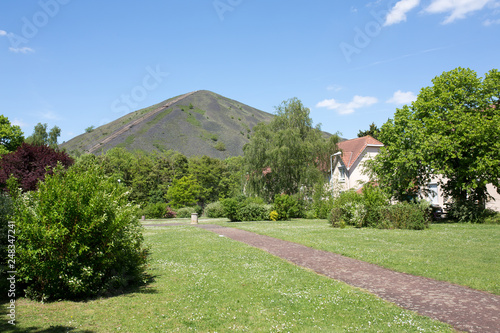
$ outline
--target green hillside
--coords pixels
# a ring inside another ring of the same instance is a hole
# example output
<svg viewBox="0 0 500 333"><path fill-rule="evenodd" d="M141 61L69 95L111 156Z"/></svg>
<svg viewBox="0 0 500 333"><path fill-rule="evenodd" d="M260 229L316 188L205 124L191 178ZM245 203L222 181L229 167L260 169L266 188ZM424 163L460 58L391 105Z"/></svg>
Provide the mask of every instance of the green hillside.
<svg viewBox="0 0 500 333"><path fill-rule="evenodd" d="M114 147L123 147L132 151L138 150L147 152L172 150L180 152L187 156L205 155L220 159L243 154L242 146L249 141L254 126L260 122L268 122L273 118L272 114L258 110L249 106L206 90L201 90L168 99L150 107L133 112L105 125L99 127L89 133L85 133L76 137L61 145L61 147L71 153L84 152L100 154Z"/></svg>

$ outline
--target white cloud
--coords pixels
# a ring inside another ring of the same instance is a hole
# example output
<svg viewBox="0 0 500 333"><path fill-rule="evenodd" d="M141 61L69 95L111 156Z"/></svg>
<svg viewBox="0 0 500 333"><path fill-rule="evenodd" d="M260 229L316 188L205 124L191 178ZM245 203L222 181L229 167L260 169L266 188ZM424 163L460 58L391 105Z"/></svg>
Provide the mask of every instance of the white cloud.
<svg viewBox="0 0 500 333"><path fill-rule="evenodd" d="M0 36L6 36L7 34L7 32L3 30L0 30Z"/></svg>
<svg viewBox="0 0 500 333"><path fill-rule="evenodd" d="M321 108L325 108L335 110L340 114L349 114L353 113L357 109L369 106L374 104L378 102L377 98L373 97L365 96L360 96L356 95L351 102L347 103L340 103L333 99L326 99L318 103L317 103L316 107Z"/></svg>
<svg viewBox="0 0 500 333"><path fill-rule="evenodd" d="M417 97L414 93L410 91L406 92L402 92L401 90L397 90L390 99L385 102L387 103L399 105L404 105L409 104L417 99Z"/></svg>
<svg viewBox="0 0 500 333"><path fill-rule="evenodd" d="M483 9L488 3L492 3L496 0L432 0L431 4L425 9L426 12L434 14L437 13L450 13L448 17L443 21L443 24L447 24L452 22L457 19L461 19L465 18L467 14L476 11Z"/></svg>
<svg viewBox="0 0 500 333"><path fill-rule="evenodd" d="M55 112L51 111L46 111L44 112L40 112L39 114L42 118L50 120L59 120L61 119Z"/></svg>
<svg viewBox="0 0 500 333"><path fill-rule="evenodd" d="M406 20L406 14L411 10L418 6L421 0L400 0L392 9L388 14L385 21L384 26L388 26L394 24L399 23Z"/></svg>
<svg viewBox="0 0 500 333"><path fill-rule="evenodd" d="M17 48L9 47L9 51L16 53L21 53L25 54L30 53L35 51L32 48L26 47Z"/></svg>
<svg viewBox="0 0 500 333"><path fill-rule="evenodd" d="M342 90L342 86L334 84L335 85L329 85L327 88L328 91L332 91L337 92L341 90Z"/></svg>
<svg viewBox="0 0 500 333"><path fill-rule="evenodd" d="M488 19L483 22L484 27L485 26L489 26L493 25L500 24L500 19L492 20Z"/></svg>
<svg viewBox="0 0 500 333"><path fill-rule="evenodd" d="M28 124L24 122L23 121L16 118L14 118L11 122L11 124L17 126L21 127L25 127L29 125Z"/></svg>

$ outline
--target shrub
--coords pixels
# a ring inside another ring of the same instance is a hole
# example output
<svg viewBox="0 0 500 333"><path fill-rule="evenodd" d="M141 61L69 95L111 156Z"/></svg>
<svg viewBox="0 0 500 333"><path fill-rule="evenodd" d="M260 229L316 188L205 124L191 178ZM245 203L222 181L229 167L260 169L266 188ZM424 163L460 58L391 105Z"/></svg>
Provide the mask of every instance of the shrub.
<svg viewBox="0 0 500 333"><path fill-rule="evenodd" d="M197 213L197 211L195 207L185 207L177 210L177 217L180 218L190 218L192 213Z"/></svg>
<svg viewBox="0 0 500 333"><path fill-rule="evenodd" d="M209 204L205 207L204 211L204 215L210 218L222 218L226 217L225 214L224 209L221 202L217 201Z"/></svg>
<svg viewBox="0 0 500 333"><path fill-rule="evenodd" d="M447 206L447 216L450 220L461 223L483 223L485 218L485 209L473 201L465 201L460 202L453 202Z"/></svg>
<svg viewBox="0 0 500 333"><path fill-rule="evenodd" d="M267 220L269 216L269 212L267 207L263 204L253 203L255 202L249 202L241 206L239 210L239 218L244 221L258 221Z"/></svg>
<svg viewBox="0 0 500 333"><path fill-rule="evenodd" d="M8 222L11 221L11 215L13 212L13 204L11 198L4 193L0 193L0 277L3 277L0 281L0 287L3 290L8 290L7 285L7 281L5 278L5 273L11 269L7 269L8 259L8 245L13 245L9 240L9 233ZM11 234L11 241L15 235ZM5 294L1 296L6 296L6 292Z"/></svg>
<svg viewBox="0 0 500 333"><path fill-rule="evenodd" d="M149 219L160 219L165 217L167 209L167 204L162 202L158 202L156 203L150 203L146 205L142 211L142 215Z"/></svg>
<svg viewBox="0 0 500 333"><path fill-rule="evenodd" d="M222 200L221 203L223 207L225 215L229 220L233 222L237 221L241 221L241 219L239 213L241 201L240 201L235 198L229 198Z"/></svg>
<svg viewBox="0 0 500 333"><path fill-rule="evenodd" d="M500 224L500 213L497 212L489 209L488 208L485 212L485 216L484 221L485 224Z"/></svg>
<svg viewBox="0 0 500 333"><path fill-rule="evenodd" d="M278 215L277 211L274 210L270 212L270 220L275 221L277 221L278 217Z"/></svg>
<svg viewBox="0 0 500 333"><path fill-rule="evenodd" d="M240 195L235 198L228 198L221 201L225 216L233 222L238 221L256 221L267 220L269 219L269 215L272 209L272 205L266 205L262 199L256 197L246 198Z"/></svg>
<svg viewBox="0 0 500 333"><path fill-rule="evenodd" d="M275 195L273 206L274 210L278 213L278 220L288 220L291 218L301 217L303 209L301 204L297 198L286 194Z"/></svg>
<svg viewBox="0 0 500 333"><path fill-rule="evenodd" d="M389 200L385 193L379 187L369 183L363 187L362 195L363 197L363 203L365 206L366 212L364 218L363 226L377 226L382 219L381 211L381 207L385 207L389 204Z"/></svg>
<svg viewBox="0 0 500 333"><path fill-rule="evenodd" d="M164 217L167 218L174 218L178 215L177 214L170 206L167 206L166 209Z"/></svg>
<svg viewBox="0 0 500 333"><path fill-rule="evenodd" d="M429 210L429 204L424 201L420 203L414 203L402 202L380 209L380 211L382 218L381 222L379 223L379 227L384 228L405 229L418 230L422 230L428 227L430 219Z"/></svg>
<svg viewBox="0 0 500 333"><path fill-rule="evenodd" d="M138 219L138 207L128 203L128 192L114 180L105 176L98 166L85 170L75 166L64 172L62 167L56 168L54 175L47 175L44 182L39 183L39 189L25 194L15 193L15 204L14 219L17 224L17 237L16 259L18 278L24 285L27 297L40 300L77 299L120 292L129 285L144 281L145 266L147 259L147 251L143 246L142 227Z"/></svg>
<svg viewBox="0 0 500 333"><path fill-rule="evenodd" d="M366 210L363 200L363 196L359 194L352 190L350 190L341 193L333 202L333 208L329 217L330 223L336 227L342 225L350 225L362 228L365 220Z"/></svg>

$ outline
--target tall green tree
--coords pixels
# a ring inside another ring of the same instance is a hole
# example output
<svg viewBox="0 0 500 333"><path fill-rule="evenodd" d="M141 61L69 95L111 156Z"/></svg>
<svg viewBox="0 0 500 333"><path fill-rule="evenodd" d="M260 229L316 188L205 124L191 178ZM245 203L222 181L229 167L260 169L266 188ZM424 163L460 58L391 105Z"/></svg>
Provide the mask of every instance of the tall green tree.
<svg viewBox="0 0 500 333"><path fill-rule="evenodd" d="M57 149L58 143L58 138L61 134L61 130L58 126L54 126L49 132L47 132L48 126L45 122L45 124L38 123L34 128L33 134L27 138L26 137L26 142L33 145L46 145L54 149Z"/></svg>
<svg viewBox="0 0 500 333"><path fill-rule="evenodd" d="M293 98L283 102L276 109L276 116L269 124L261 123L254 127L254 134L249 142L244 148L244 159L245 169L249 190L270 201L278 193L295 194L304 189L312 189L314 184L320 181L324 181L324 172L328 169L329 157L336 149L336 145L339 139L337 135L326 139L319 126L313 127L309 109L305 107L299 99Z"/></svg>
<svg viewBox="0 0 500 333"><path fill-rule="evenodd" d="M20 127L16 125L12 125L7 117L0 115L0 156L16 150L24 141L24 137Z"/></svg>
<svg viewBox="0 0 500 333"><path fill-rule="evenodd" d="M374 122L373 121L371 125L370 123L369 129L364 131L359 130L358 134L356 135L359 137L363 137L369 135L376 139L378 139L380 132L380 130Z"/></svg>
<svg viewBox="0 0 500 333"><path fill-rule="evenodd" d="M489 196L485 186L490 183L498 187L500 183L500 72L494 69L485 74L485 78L481 78L471 69L457 68L432 79L433 85L422 89L416 101L397 110L393 118L381 127L380 139L386 146L375 159L372 168L380 183L391 190L396 198L403 199L424 189L432 177L439 175L443 176L440 182L446 194L454 200L456 206L463 210L470 210L463 215L473 219L481 213Z"/></svg>

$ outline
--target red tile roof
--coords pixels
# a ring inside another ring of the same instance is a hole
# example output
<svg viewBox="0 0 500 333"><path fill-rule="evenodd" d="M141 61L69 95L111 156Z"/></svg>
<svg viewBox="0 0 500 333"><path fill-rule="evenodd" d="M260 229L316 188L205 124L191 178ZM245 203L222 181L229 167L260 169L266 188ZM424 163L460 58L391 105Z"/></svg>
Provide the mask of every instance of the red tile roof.
<svg viewBox="0 0 500 333"><path fill-rule="evenodd" d="M338 146L342 151L341 157L344 164L348 169L350 169L363 151L364 151L366 147L371 145L380 146L384 146L381 142L368 135L363 137L344 141L339 143Z"/></svg>

